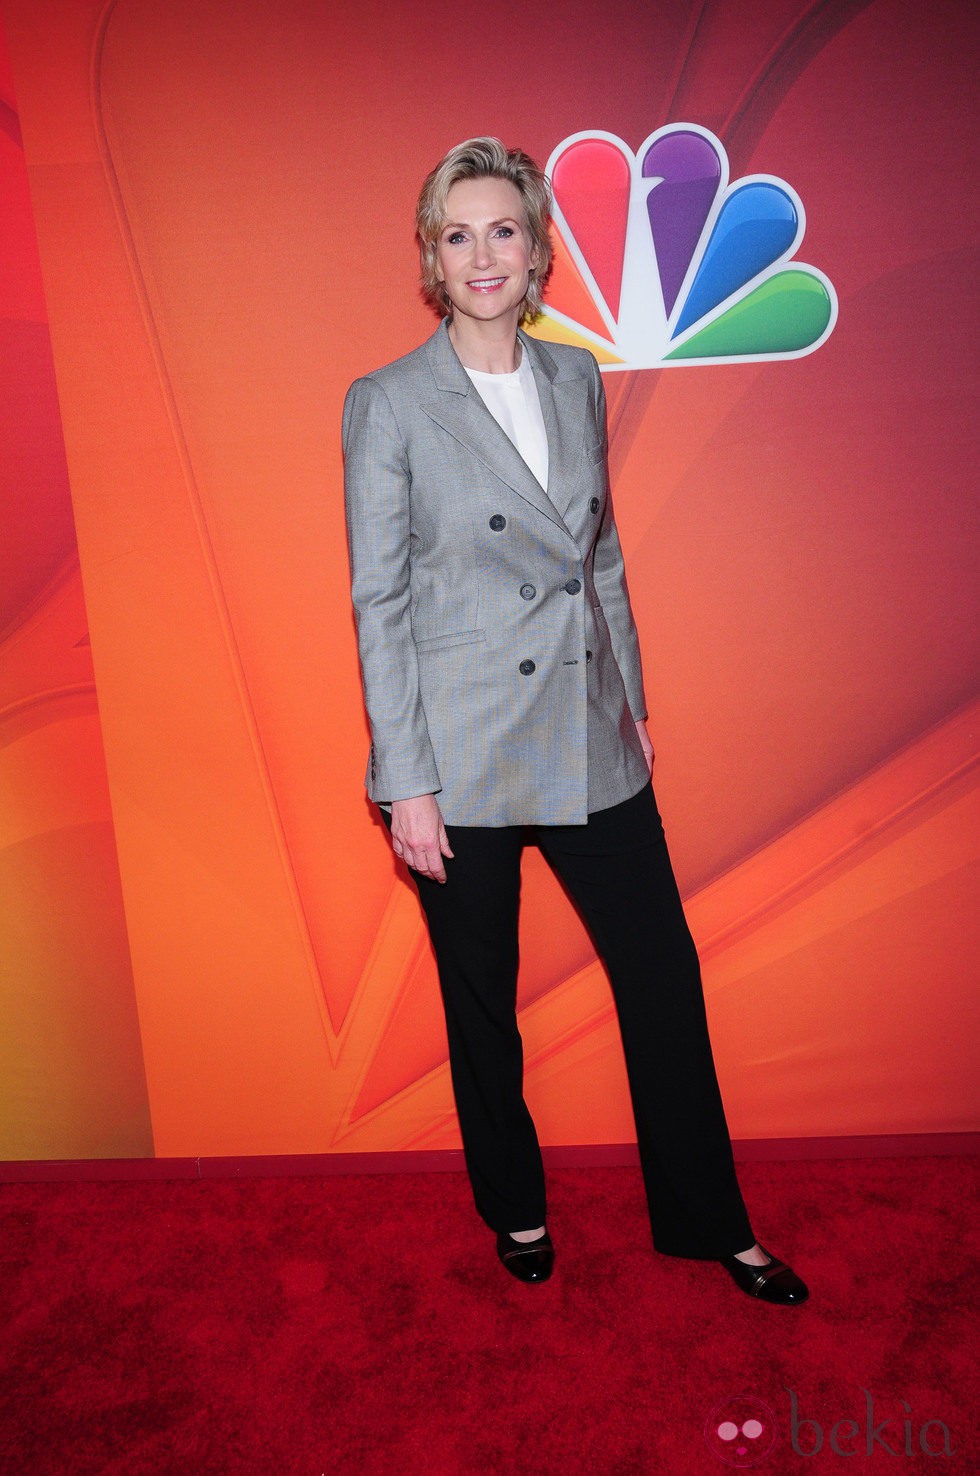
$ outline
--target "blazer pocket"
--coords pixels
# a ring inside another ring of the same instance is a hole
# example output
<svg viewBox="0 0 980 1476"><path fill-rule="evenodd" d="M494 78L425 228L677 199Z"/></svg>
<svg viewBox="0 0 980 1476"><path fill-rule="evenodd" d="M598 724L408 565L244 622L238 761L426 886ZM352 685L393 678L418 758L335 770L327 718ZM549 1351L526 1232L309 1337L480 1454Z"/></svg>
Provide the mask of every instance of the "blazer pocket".
<svg viewBox="0 0 980 1476"><path fill-rule="evenodd" d="M417 651L421 653L435 652L461 646L486 642L485 629L474 630L452 633L424 639L416 639L415 643Z"/></svg>
<svg viewBox="0 0 980 1476"><path fill-rule="evenodd" d="M586 456L589 461L594 462L600 462L604 460L606 456L607 448L605 442L600 442L596 445L587 445L586 450Z"/></svg>

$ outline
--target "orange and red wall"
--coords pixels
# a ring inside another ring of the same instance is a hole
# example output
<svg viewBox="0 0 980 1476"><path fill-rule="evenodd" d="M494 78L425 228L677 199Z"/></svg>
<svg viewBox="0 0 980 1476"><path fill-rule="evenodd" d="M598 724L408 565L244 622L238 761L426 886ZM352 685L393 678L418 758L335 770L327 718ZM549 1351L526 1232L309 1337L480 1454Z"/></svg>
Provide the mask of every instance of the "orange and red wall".
<svg viewBox="0 0 980 1476"><path fill-rule="evenodd" d="M663 123L693 121L722 139L735 177L767 172L791 182L806 205L805 254L836 286L840 319L824 346L797 360L608 374L612 479L645 658L660 803L697 942L731 1129L737 1139L966 1131L976 1128L978 786L976 444L977 175L974 7L901 0L521 4L500 0L492 24L465 0L350 7L308 0L2 0L6 56L0 64L0 459L0 1157L11 1160L336 1153L457 1146L435 974L412 893L363 797L366 734L347 584L338 417L350 380L416 345L434 326L417 294L411 213L421 176L458 139L490 131L546 160L560 140L593 128L638 144ZM607 989L587 939L537 854L527 854L521 992L530 1100L546 1144L620 1143L633 1137L624 1073Z"/></svg>

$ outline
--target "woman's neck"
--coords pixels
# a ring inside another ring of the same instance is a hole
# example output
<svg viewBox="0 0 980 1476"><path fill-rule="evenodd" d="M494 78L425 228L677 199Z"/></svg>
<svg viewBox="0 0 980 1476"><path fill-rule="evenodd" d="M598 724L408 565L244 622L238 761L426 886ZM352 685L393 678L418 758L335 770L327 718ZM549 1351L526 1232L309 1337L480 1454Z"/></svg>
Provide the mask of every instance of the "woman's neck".
<svg viewBox="0 0 980 1476"><path fill-rule="evenodd" d="M457 355L464 367L481 372L495 374L513 373L519 366L522 352L516 330L516 323L478 323L460 316L452 318L448 331L450 340Z"/></svg>

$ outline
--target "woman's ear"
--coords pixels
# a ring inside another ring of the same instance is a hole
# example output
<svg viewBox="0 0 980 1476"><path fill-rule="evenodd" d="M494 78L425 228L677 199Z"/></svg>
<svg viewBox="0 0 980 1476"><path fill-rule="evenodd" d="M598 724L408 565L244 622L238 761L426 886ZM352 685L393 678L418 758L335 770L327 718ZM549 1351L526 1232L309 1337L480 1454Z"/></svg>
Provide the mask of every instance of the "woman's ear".
<svg viewBox="0 0 980 1476"><path fill-rule="evenodd" d="M421 239L419 244L421 265L423 276L427 276L431 273L435 281L441 283L444 279L444 274L440 271L439 262L438 242L422 241Z"/></svg>

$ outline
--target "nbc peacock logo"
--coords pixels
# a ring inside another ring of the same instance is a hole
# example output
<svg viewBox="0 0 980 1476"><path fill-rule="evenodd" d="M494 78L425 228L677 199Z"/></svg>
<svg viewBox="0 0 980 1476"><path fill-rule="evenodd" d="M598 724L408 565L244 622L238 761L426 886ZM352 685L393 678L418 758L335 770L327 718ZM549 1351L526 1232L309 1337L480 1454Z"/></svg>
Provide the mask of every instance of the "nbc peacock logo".
<svg viewBox="0 0 980 1476"><path fill-rule="evenodd" d="M660 127L635 154L619 137L600 131L576 133L558 145L546 166L554 189L555 257L546 306L531 331L539 338L589 347L605 371L793 359L812 353L827 340L837 320L837 298L831 282L819 269L793 260L805 232L805 211L796 190L775 176L755 174L730 183L728 158L721 142L705 128L687 123Z"/></svg>

